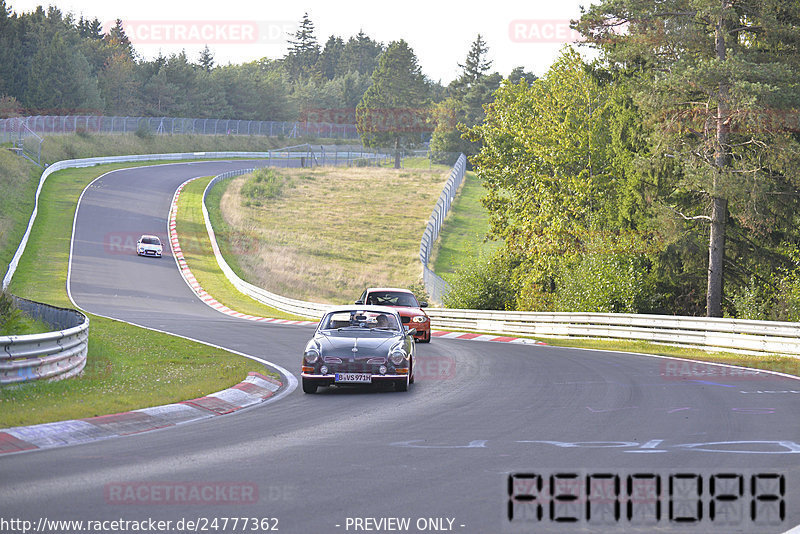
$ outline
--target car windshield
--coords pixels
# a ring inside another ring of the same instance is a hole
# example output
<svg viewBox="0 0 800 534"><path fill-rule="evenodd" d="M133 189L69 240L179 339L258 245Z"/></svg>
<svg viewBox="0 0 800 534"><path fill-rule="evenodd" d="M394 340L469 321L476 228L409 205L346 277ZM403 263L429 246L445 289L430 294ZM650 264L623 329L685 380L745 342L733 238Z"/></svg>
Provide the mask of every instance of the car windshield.
<svg viewBox="0 0 800 534"><path fill-rule="evenodd" d="M143 244L154 245L159 245L161 244L159 238L155 237L142 237L141 241Z"/></svg>
<svg viewBox="0 0 800 534"><path fill-rule="evenodd" d="M363 310L348 310L346 311L332 312L325 316L321 323L321 329L326 330L346 328L375 329L390 331L399 331L399 325L396 318L393 314L388 313Z"/></svg>
<svg viewBox="0 0 800 534"><path fill-rule="evenodd" d="M377 291L369 293L366 304L388 306L419 307L419 303L413 294L404 292L390 291Z"/></svg>

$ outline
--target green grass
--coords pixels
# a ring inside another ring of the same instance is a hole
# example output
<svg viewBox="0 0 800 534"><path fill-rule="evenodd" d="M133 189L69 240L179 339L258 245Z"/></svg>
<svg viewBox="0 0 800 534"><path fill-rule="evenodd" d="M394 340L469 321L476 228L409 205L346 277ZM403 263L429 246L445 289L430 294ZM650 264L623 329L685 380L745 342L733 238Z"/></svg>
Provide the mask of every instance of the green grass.
<svg viewBox="0 0 800 534"><path fill-rule="evenodd" d="M56 382L37 382L0 389L0 427L26 425L119 412L194 398L226 388L244 379L249 371L265 372L264 368L253 361L216 348L95 316L90 316L91 321L87 369L82 377ZM71 169L55 173L49 177L40 197L40 210L27 247L9 290L19 296L63 307L72 307L65 290L71 230L78 197L83 189L97 176L112 169L133 166L114 164L81 169Z"/></svg>
<svg viewBox="0 0 800 534"><path fill-rule="evenodd" d="M42 320L36 319L18 311L0 327L0 336L23 335L38 334L53 331L52 327Z"/></svg>
<svg viewBox="0 0 800 534"><path fill-rule="evenodd" d="M202 287L218 301L234 310L250 315L295 320L304 320L305 318L282 312L262 304L239 292L222 273L211 251L211 245L205 225L201 207L203 191L212 178L195 179L184 187L179 199L176 228L181 248L191 271ZM212 189L208 199L209 216L212 222L218 242L224 243L226 240L220 238L226 231L219 212L219 200L224 189L221 185ZM228 262L230 257L223 247L222 252Z"/></svg>
<svg viewBox="0 0 800 534"><path fill-rule="evenodd" d="M226 257L236 257L234 269L241 278L274 293L301 300L337 304L353 302L365 288L374 286L413 287L420 283L419 242L432 209L449 174L441 169L394 169L381 167L345 168L318 167L313 169L281 169L280 173L287 178L280 197L265 200L261 206L244 205L250 198L241 192L248 176L235 178L226 183L219 204L226 230L218 239L227 250Z"/></svg>
<svg viewBox="0 0 800 534"><path fill-rule="evenodd" d="M15 155L4 148L0 148L0 279L5 276L6 268L12 258L16 248L24 234L27 224L33 209L35 192L41 173L40 169L25 159Z"/></svg>
<svg viewBox="0 0 800 534"><path fill-rule="evenodd" d="M472 172L467 172L461 189L451 208L450 213L446 219L440 232L440 238L437 244L432 258L433 270L447 280L467 259L485 252L491 252L500 246L498 242L485 242L484 238L489 230L488 213L485 207L481 203L479 199L485 195L485 190L476 175Z"/></svg>

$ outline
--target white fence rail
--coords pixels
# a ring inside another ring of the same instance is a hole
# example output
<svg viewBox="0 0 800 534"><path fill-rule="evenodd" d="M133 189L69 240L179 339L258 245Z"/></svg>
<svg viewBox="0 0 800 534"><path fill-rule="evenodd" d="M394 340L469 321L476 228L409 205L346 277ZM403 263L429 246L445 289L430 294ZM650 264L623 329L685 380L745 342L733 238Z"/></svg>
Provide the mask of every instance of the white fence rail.
<svg viewBox="0 0 800 534"><path fill-rule="evenodd" d="M501 335L543 337L571 337L634 340L703 347L717 350L727 349L766 354L800 355L800 327L797 323L652 315L586 313L543 313L429 308L425 310L431 318L434 329L450 329L492 333ZM331 305L295 300L269 292L239 278L221 255L206 207L206 197L210 189L222 180L251 171L245 170L219 175L211 181L204 192L202 209L214 254L222 270L235 287L244 294L278 310L307 317L320 318ZM434 215L441 225L445 209L434 209ZM459 186L454 182L453 192Z"/></svg>
<svg viewBox="0 0 800 534"><path fill-rule="evenodd" d="M430 255L453 200L463 180L466 169L466 156L462 153L458 158L443 189L430 217L421 240L419 255L423 271L423 280L426 291L433 301L441 303L444 296L448 290L448 283L437 275L428 266Z"/></svg>
<svg viewBox="0 0 800 534"><path fill-rule="evenodd" d="M27 314L42 320L59 330L47 333L15 336L0 336L0 385L10 385L38 379L49 379L58 380L71 377L81 372L85 366L88 350L89 320L86 316L78 311L55 307L14 297L16 306Z"/></svg>
<svg viewBox="0 0 800 534"><path fill-rule="evenodd" d="M800 327L797 323L717 318L708 318L650 315L589 313L570 313L504 312L480 310L428 309L434 327L513 335L548 337L572 337L635 340L752 352L800 355Z"/></svg>

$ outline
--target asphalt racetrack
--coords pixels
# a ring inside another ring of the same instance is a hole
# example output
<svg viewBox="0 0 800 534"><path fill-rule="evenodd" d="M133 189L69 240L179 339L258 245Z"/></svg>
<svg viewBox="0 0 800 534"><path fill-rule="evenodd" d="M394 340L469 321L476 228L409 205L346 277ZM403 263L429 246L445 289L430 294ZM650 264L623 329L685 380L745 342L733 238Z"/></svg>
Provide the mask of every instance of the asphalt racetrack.
<svg viewBox="0 0 800 534"><path fill-rule="evenodd" d="M637 355L503 343L437 339L418 346L418 381L405 393L367 389L331 389L307 396L298 387L283 398L238 413L151 432L73 446L0 456L0 516L40 524L40 520L79 520L108 532L142 532L278 532L294 534L361 532L460 532L464 533L549 532L785 532L800 524L800 381L765 373L745 374L709 366L691 370L676 360ZM166 242L166 220L174 191L184 180L254 165L250 161L171 164L114 171L97 180L86 190L77 214L70 283L73 300L86 311L208 342L270 361L299 376L300 355L313 330L309 327L256 323L222 315L197 299L180 275L167 247L162 259L142 258L107 246L112 241L154 232ZM22 532L9 523L0 521L0 532Z"/></svg>

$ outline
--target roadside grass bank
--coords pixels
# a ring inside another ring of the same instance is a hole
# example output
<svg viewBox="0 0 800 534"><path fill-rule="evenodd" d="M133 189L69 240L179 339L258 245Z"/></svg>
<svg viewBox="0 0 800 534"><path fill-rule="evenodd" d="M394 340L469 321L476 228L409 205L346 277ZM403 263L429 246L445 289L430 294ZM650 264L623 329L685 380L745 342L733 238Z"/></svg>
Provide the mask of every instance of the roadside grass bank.
<svg viewBox="0 0 800 534"><path fill-rule="evenodd" d="M243 380L249 371L268 373L260 364L226 351L97 316L90 315L91 324L86 369L83 376L58 382L39 382L0 388L0 427L27 425L113 413L196 398L226 388ZM10 287L10 292L22 297L63 307L73 307L66 293L66 281L72 225L78 199L82 191L94 178L107 171L136 165L113 164L87 168L59 171L48 178L40 197L40 210L27 247Z"/></svg>
<svg viewBox="0 0 800 534"><path fill-rule="evenodd" d="M489 219L487 210L479 200L485 195L485 190L476 174L470 170L465 176L462 186L440 231L439 240L435 243L431 261L433 271L447 281L467 259L492 252L500 246L500 242L484 241L489 229Z"/></svg>
<svg viewBox="0 0 800 534"><path fill-rule="evenodd" d="M220 204L222 219L227 228L223 245L236 258L238 273L243 279L277 294L302 300L339 304L355 301L366 286L395 286L417 288L421 285L421 269L419 263L419 243L432 209L448 177L448 168L441 169L339 168L326 167L310 169L277 169L281 182L279 193L271 198L256 198L257 188L246 187L253 176L247 175L226 181L217 187L224 188Z"/></svg>
<svg viewBox="0 0 800 534"><path fill-rule="evenodd" d="M186 261L193 274L202 287L219 302L234 310L256 316L294 320L307 320L307 318L286 313L260 303L238 291L231 283L220 269L212 252L212 248L202 213L202 198L205 188L213 177L194 179L184 187L179 198L176 225L180 245ZM220 216L219 205L222 187L218 186L211 190L207 203L209 212L209 216L223 256L236 273L237 269L234 257L221 244L226 242L227 228Z"/></svg>
<svg viewBox="0 0 800 534"><path fill-rule="evenodd" d="M0 272L0 280L5 274L6 268L13 256L19 242L24 234L28 221L33 210L35 193L42 170L27 160L14 154L8 150L0 148Z"/></svg>

